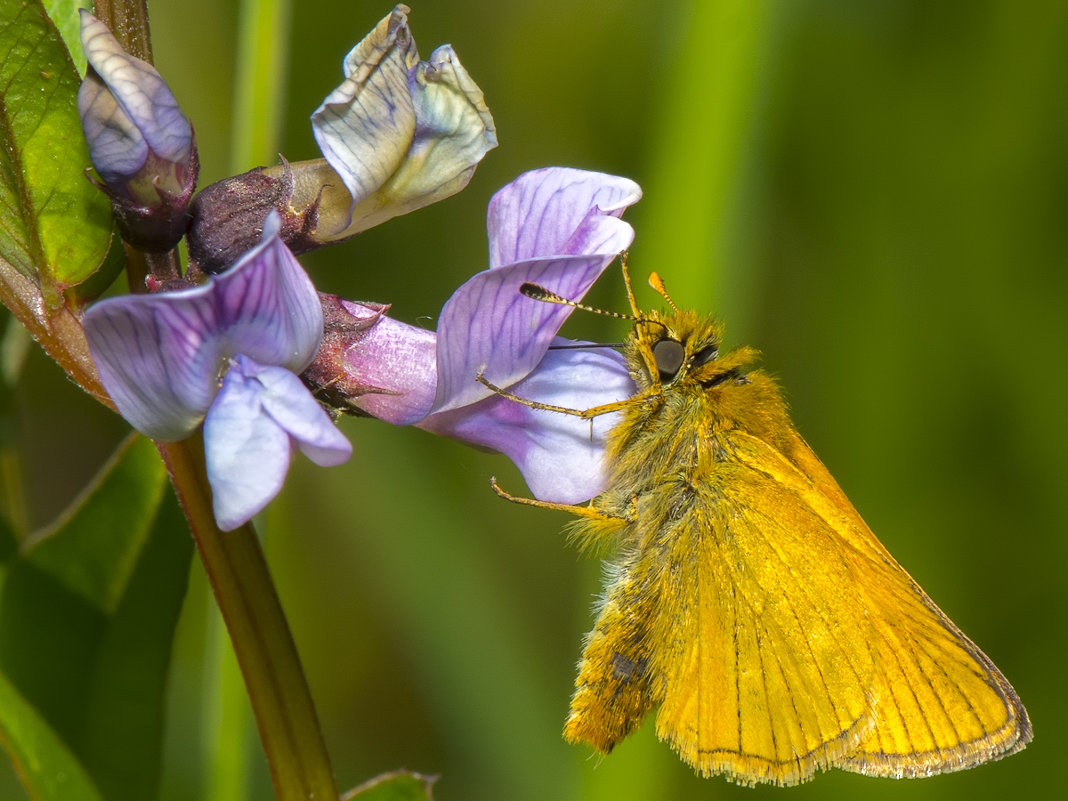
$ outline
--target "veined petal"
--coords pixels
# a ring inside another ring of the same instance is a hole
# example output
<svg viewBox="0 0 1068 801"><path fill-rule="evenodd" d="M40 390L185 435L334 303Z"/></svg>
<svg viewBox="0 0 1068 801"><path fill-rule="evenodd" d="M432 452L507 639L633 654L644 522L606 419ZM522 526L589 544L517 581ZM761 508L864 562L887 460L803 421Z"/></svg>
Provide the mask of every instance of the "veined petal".
<svg viewBox="0 0 1068 801"><path fill-rule="evenodd" d="M634 234L629 227L610 226L607 230L617 235L615 240L591 235L590 230L599 230L598 218L618 218L624 210L642 197L640 187L634 182L622 177L568 168L550 167L527 172L498 191L490 201L487 222L490 245L490 269L527 259L559 255L582 255L597 252L619 252L629 246Z"/></svg>
<svg viewBox="0 0 1068 801"><path fill-rule="evenodd" d="M374 320L344 351L341 364L345 382L357 389L351 393L351 404L367 414L397 425L408 425L422 419L429 411L433 401L436 384L436 335L432 332L391 319L376 308L357 303L342 301L343 306L355 319Z"/></svg>
<svg viewBox="0 0 1068 801"><path fill-rule="evenodd" d="M323 322L321 305L313 284L297 260L278 236L280 222L277 213L271 212L264 223L263 240L257 247L249 251L231 268L213 278L220 327L225 330L226 355L243 354L262 364L279 365L299 374L314 357L322 336Z"/></svg>
<svg viewBox="0 0 1068 801"><path fill-rule="evenodd" d="M269 415L264 413L262 407L263 384L254 377L248 377L236 363L225 375L221 388L204 421L204 437L207 474L212 489L214 514L221 529L230 530L245 523L261 510L280 491L289 466L292 444L288 433Z"/></svg>
<svg viewBox="0 0 1068 801"><path fill-rule="evenodd" d="M407 8L399 5L345 58L345 80L312 115L313 131L328 164L340 177L351 196L347 219L338 224L338 195L315 188L320 222L312 238L321 242L346 238L398 215L409 212L456 193L466 185L483 155L497 144L493 121L481 92L448 45L436 49L428 61L421 62L407 24ZM295 164L295 187L301 196L322 171L306 178L307 169Z"/></svg>
<svg viewBox="0 0 1068 801"><path fill-rule="evenodd" d="M336 466L348 460L352 452L352 446L298 377L290 371L280 367L253 365L239 355L238 360L245 376L254 376L262 385L261 403L264 412L289 434L307 457L319 466Z"/></svg>
<svg viewBox="0 0 1068 801"><path fill-rule="evenodd" d="M492 396L470 406L432 415L418 425L427 430L502 452L517 465L535 498L560 503L578 503L598 494L604 489L605 479L602 463L606 434L619 421L619 413L613 413L586 420L570 415L532 408L502 396ZM518 396L533 401L578 410L583 410L625 399L634 394L635 388L620 354L602 349L548 350L535 371L509 390ZM558 338L559 343L576 344Z"/></svg>
<svg viewBox="0 0 1068 801"><path fill-rule="evenodd" d="M192 289L148 295L131 295L103 300L85 312L84 325L90 351L105 387L121 415L137 429L156 440L176 440L188 436L208 411L229 357L242 353L264 364L277 364L299 372L312 360L322 334L322 311L315 289L295 258L277 237L277 220L272 214L264 224L265 240L229 270Z"/></svg>
<svg viewBox="0 0 1068 801"><path fill-rule="evenodd" d="M438 383L433 412L447 411L477 401L493 393L476 380L480 373L493 384L506 389L521 380L537 366L562 325L573 311L572 307L535 300L522 295L519 290L523 282L533 282L568 299L580 300L615 256L615 251L589 256L566 256L521 262L477 274L457 290L444 306L438 325ZM625 223L614 219L616 225L630 227Z"/></svg>
<svg viewBox="0 0 1068 801"><path fill-rule="evenodd" d="M416 123L413 139L402 163L374 198L359 204L353 214L353 223L361 219L360 228L365 229L387 218L412 211L455 194L467 184L483 156L497 144L494 124L481 91L463 67L450 46L446 45L436 49L428 61L419 63L412 72L410 88Z"/></svg>
<svg viewBox="0 0 1068 801"><path fill-rule="evenodd" d="M261 510L282 488L294 443L313 461L322 466L340 465L351 456L351 446L297 376L284 368L257 364L254 360L238 355L225 375L222 386L205 419L204 436L208 478L213 490L213 503L217 522L225 531L241 525Z"/></svg>
<svg viewBox="0 0 1068 801"><path fill-rule="evenodd" d="M400 5L349 53L344 60L345 81L327 97L311 118L315 137L327 161L341 177L355 204L376 190L394 173L408 149L416 126L415 113L408 85L409 71L418 61L418 53L407 24L406 7Z"/></svg>
<svg viewBox="0 0 1068 801"><path fill-rule="evenodd" d="M222 348L211 284L164 295L132 295L107 299L93 305L85 313L84 326L89 348L104 385L121 415L137 430L154 439L168 441L182 439L194 430L208 409L217 391Z"/></svg>
<svg viewBox="0 0 1068 801"><path fill-rule="evenodd" d="M79 110L94 167L107 185L123 183L139 172L152 153L162 161L178 165L188 165L193 145L192 130L167 84L152 65L126 53L104 23L82 9L81 14L81 38L88 62L97 75L90 74L79 92ZM182 181L171 187L160 187L176 194L183 188Z"/></svg>

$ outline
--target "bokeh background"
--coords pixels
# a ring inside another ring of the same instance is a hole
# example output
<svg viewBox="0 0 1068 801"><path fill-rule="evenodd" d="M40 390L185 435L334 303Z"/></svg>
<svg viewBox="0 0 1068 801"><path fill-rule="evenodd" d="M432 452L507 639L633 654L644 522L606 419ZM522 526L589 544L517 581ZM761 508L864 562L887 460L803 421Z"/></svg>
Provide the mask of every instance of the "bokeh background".
<svg viewBox="0 0 1068 801"><path fill-rule="evenodd" d="M942 0L668 2L531 0L412 1L411 27L423 54L449 41L487 96L501 141L461 195L303 259L320 288L353 298L393 302L393 316L431 328L449 293L486 263L485 206L493 191L530 167L566 165L627 175L642 184L646 197L626 215L638 232L631 259L636 275L659 270L679 304L716 312L727 325L728 341L756 345L787 390L796 423L889 549L1013 682L1033 718L1036 741L1017 757L960 774L896 783L833 771L789 793L792 798L1045 798L1063 783L1061 763L1068 746L1066 590L1068 515L1068 156L1068 3ZM785 792L696 778L646 727L605 759L563 742L560 733L601 567L564 542L565 515L509 505L489 491L489 475L520 491L521 478L502 458L368 419L342 422L356 449L351 464L323 471L299 460L284 493L261 522L267 553L304 662L342 788L400 766L438 775L438 800L766 798ZM313 0L295 4L268 73L250 77L237 68L244 13L235 0L151 1L157 63L195 125L203 164L201 185L262 163L317 156L307 116L339 81L342 56L389 10L388 0ZM270 798L269 778L199 563L195 565L174 655L164 800ZM69 501L125 430L121 421L88 401L37 353L22 391L24 460L34 522L43 524ZM249 79L283 98L279 122L235 129L236 86ZM624 325L580 314L569 332L602 340L621 339ZM610 269L591 297L604 307L624 308L622 284ZM26 797L7 775L0 798Z"/></svg>

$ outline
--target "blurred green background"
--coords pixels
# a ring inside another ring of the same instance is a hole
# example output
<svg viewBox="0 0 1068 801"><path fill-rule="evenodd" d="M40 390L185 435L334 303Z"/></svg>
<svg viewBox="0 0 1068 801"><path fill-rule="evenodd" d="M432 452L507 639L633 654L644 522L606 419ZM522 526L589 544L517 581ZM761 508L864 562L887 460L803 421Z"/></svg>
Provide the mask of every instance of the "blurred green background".
<svg viewBox="0 0 1068 801"><path fill-rule="evenodd" d="M431 328L449 292L486 263L485 205L495 190L528 168L563 164L627 175L642 184L646 197L626 215L638 232L631 259L636 275L659 270L678 303L719 313L731 342L756 344L786 389L797 425L885 544L1014 684L1034 720L1035 743L1012 759L953 775L896 783L833 771L789 793L794 798L990 798L1046 796L1063 783L1058 766L1067 750L1065 573L1068 566L1068 357L1068 155L1068 3L908 1L678 2L528 0L412 3L411 27L423 55L449 41L487 96L501 140L461 195L304 259L320 288L353 298L393 302L393 316ZM696 778L647 727L603 759L563 742L560 733L601 567L568 547L561 532L567 516L504 504L488 488L491 473L517 491L522 481L504 459L366 419L341 424L356 446L351 464L324 471L298 459L285 491L262 522L268 555L304 662L342 789L399 766L439 775L438 800L765 798L785 792ZM237 0L158 0L150 3L157 63L196 127L203 167L201 185L274 159L276 149L292 160L317 156L307 116L340 80L341 57L390 9L386 2L325 0L296 4L285 39L274 44L270 82L283 96L281 125L233 135L240 16ZM270 798L266 768L197 563L174 661L164 800ZM24 467L35 523L43 524L69 501L125 430L121 422L82 395L36 352L22 390ZM615 322L588 318L570 322L570 333L617 341L627 330ZM611 269L592 296L601 306L623 308L622 283ZM25 797L7 776L0 798Z"/></svg>

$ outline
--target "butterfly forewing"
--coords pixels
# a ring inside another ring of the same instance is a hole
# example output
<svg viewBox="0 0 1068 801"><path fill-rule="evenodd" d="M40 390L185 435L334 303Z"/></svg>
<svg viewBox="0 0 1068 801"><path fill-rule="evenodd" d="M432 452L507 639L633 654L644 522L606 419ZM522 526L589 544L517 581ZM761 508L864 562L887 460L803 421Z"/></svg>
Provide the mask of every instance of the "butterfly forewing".
<svg viewBox="0 0 1068 801"><path fill-rule="evenodd" d="M1030 739L1030 727L1024 709L1010 685L985 654L959 630L877 540L811 450L795 432L789 460L779 454L769 454L767 444L753 438L735 448L735 454L796 495L804 505L816 511L828 533L831 549L849 562L861 603L877 634L868 644L877 650L879 670L870 689L876 698L874 723L856 749L839 767L873 775L917 776L965 768L992 757L1014 752Z"/></svg>
<svg viewBox="0 0 1068 801"><path fill-rule="evenodd" d="M694 502L674 524L660 527L667 562L660 579L673 585L656 615L653 641L672 644L655 652L651 663L664 688L656 732L703 774L724 773L741 782L795 783L850 753L870 726L874 700L869 688L878 669L876 652L865 646L876 634L863 610L848 561L822 559L827 537L814 513L793 503L790 494L769 478L737 461L713 461L707 449L696 472ZM811 581L816 572L827 578L826 584ZM747 500L756 494L763 500L755 505Z"/></svg>

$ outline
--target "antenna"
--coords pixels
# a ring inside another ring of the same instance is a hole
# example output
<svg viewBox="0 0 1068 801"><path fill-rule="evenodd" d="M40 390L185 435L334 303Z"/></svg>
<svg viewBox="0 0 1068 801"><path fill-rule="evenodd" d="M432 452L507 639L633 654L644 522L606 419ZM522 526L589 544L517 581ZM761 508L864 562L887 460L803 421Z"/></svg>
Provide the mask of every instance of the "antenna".
<svg viewBox="0 0 1068 801"><path fill-rule="evenodd" d="M540 285L525 281L519 288L519 292L525 296L535 300L567 306L593 313L614 318L631 320L636 321L640 318L627 314L605 310L565 298Z"/></svg>
<svg viewBox="0 0 1068 801"><path fill-rule="evenodd" d="M634 315L634 319L638 320L643 319L642 315L634 294L628 266L628 258L629 252L623 251L620 255L621 264L628 301Z"/></svg>
<svg viewBox="0 0 1068 801"><path fill-rule="evenodd" d="M648 282L653 289L664 298L674 311L678 313L679 309L672 300L668 293L661 277L656 272L652 272L649 277Z"/></svg>

